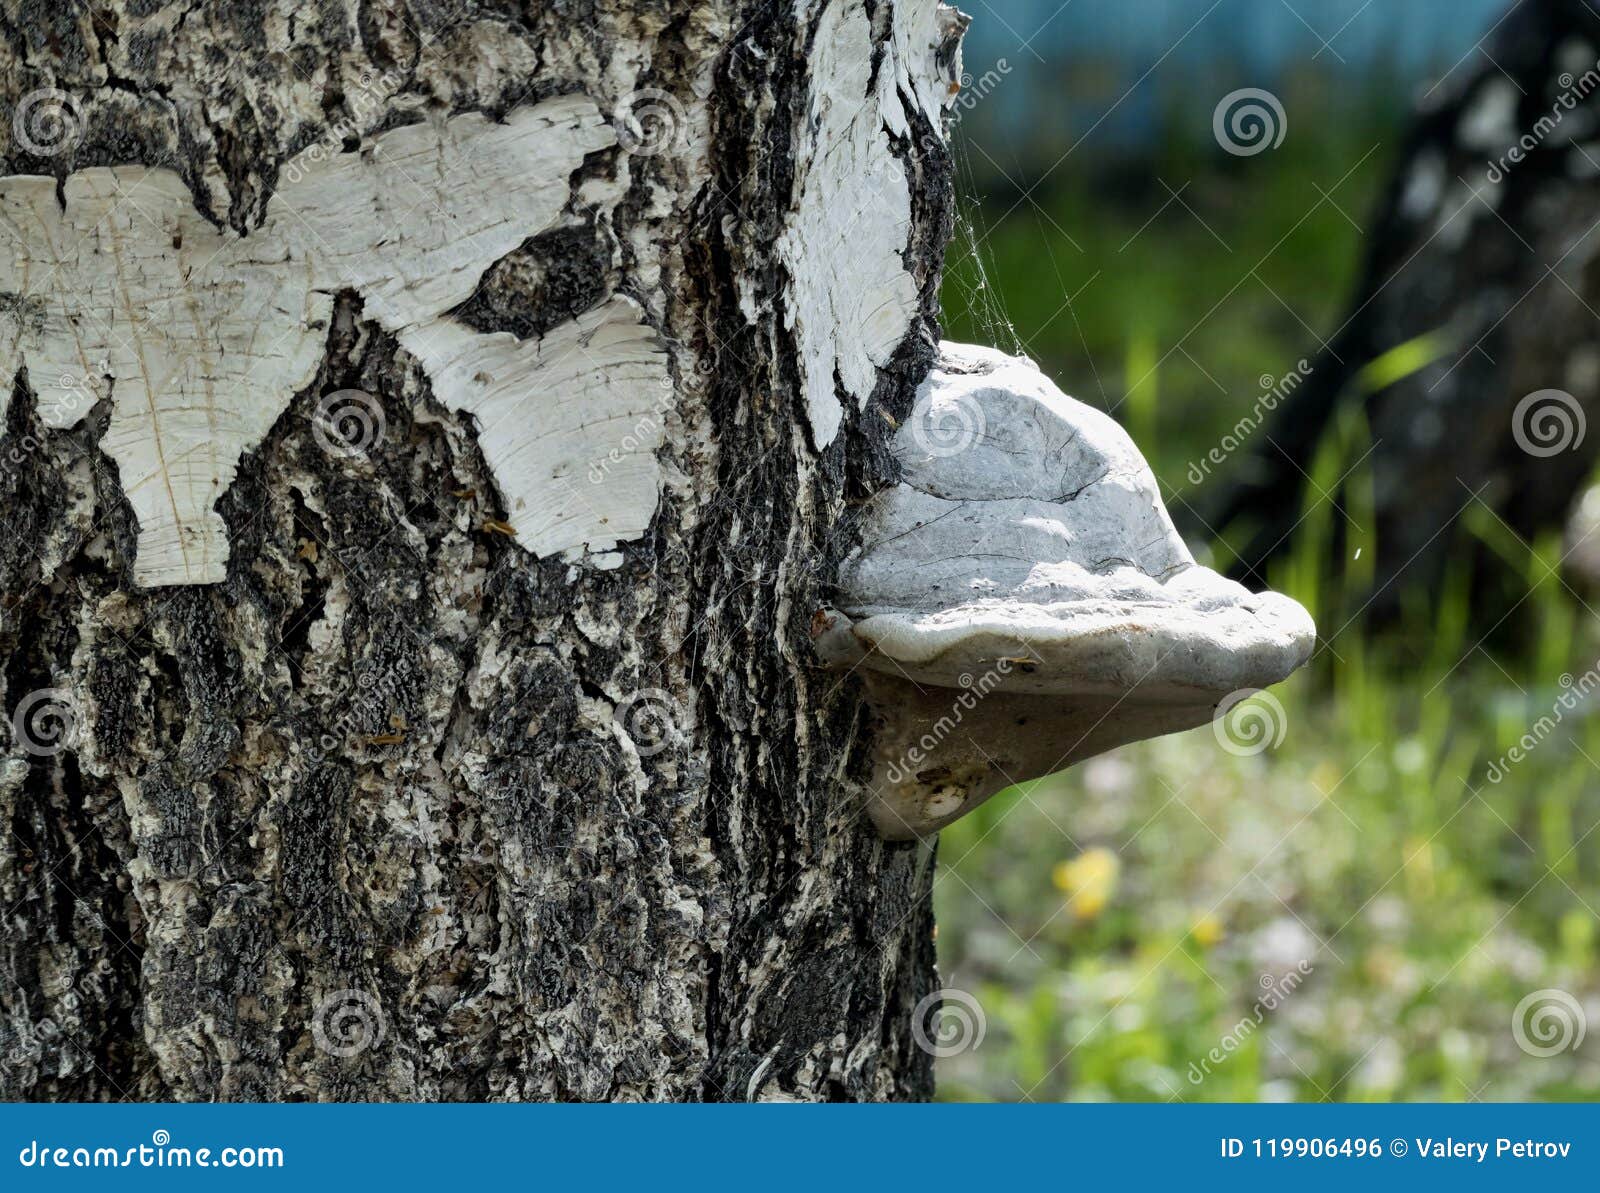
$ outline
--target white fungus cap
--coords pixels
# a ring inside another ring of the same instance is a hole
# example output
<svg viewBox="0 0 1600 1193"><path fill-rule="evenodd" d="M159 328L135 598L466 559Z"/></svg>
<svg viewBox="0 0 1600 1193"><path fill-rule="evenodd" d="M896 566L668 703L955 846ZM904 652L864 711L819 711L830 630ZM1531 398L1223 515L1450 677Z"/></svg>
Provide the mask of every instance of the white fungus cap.
<svg viewBox="0 0 1600 1193"><path fill-rule="evenodd" d="M948 814L907 816L902 836L927 832L930 819L945 824L1004 786L1063 766L1116 744L1203 723L1228 694L1279 682L1308 659L1316 631L1306 610L1284 595L1252 592L1196 563L1171 523L1154 476L1130 438L1112 418L1063 394L1029 362L988 349L948 343L893 445L903 469L903 482L875 497L864 518L862 543L841 568L839 613L817 646L842 665L858 664L917 690L914 698L880 682L869 692L876 710L901 726L889 739L923 740L893 703L916 704L938 720L939 697L925 689L981 689L985 700L938 742L936 779L958 762L955 736L1005 770L990 745L1015 729L1019 711L1008 697L1030 697L1024 721L1035 739L1044 720L1064 739L1044 746L1033 774L990 774L949 814L950 790L935 803Z"/></svg>

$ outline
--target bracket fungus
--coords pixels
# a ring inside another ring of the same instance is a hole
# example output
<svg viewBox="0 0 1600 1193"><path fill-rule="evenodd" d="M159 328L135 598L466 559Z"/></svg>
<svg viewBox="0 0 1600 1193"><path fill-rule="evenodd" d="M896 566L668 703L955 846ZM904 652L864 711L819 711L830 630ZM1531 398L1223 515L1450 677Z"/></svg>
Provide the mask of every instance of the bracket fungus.
<svg viewBox="0 0 1600 1193"><path fill-rule="evenodd" d="M818 619L816 647L830 665L861 669L877 729L870 814L885 838L910 839L934 832L1013 783L1049 774L1122 744L1202 725L1230 695L1281 681L1310 657L1316 631L1305 609L1281 594L1252 592L1197 564L1171 523L1153 474L1131 440L1111 417L1064 395L1028 361L987 349L947 343L892 446L903 470L901 483L876 495L864 515L863 541L841 568L839 606Z"/></svg>

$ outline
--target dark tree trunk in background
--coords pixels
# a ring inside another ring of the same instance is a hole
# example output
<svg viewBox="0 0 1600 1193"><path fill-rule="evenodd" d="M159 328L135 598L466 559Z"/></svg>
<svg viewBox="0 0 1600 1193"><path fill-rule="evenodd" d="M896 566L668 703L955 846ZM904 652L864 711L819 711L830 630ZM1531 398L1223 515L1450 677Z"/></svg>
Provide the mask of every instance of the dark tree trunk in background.
<svg viewBox="0 0 1600 1193"><path fill-rule="evenodd" d="M590 153L559 224L492 268L459 316L481 331L539 332L618 293L633 297L670 350L673 383L656 516L610 570L534 556L489 524L506 517L471 418L439 404L415 361L341 293L320 374L241 463L219 506L232 546L223 582L142 590L129 575L137 525L101 443L109 402L68 431L41 425L36 380L19 374L6 420L0 548L0 635L7 723L31 694L53 689L76 724L65 749L32 752L9 723L0 786L0 1096L29 1099L906 1099L931 1093L931 1059L913 1044L911 1010L934 985L929 850L881 843L859 814L865 727L858 688L814 667L806 630L850 541L850 509L892 476L883 444L930 361L950 200L947 150L922 110L907 102L909 131L882 138L910 181L909 271L921 306L864 412L846 400L843 430L822 449L807 423L779 238L793 207L821 10L847 8L873 72L894 70L894 0L810 6L748 2L323 0L273 5L8 0L0 26L0 82L10 107L39 87L71 94L82 121L69 151L41 157L12 141L3 172L52 175L123 162L170 166L218 224L255 228L285 160L348 120L352 72L395 72L397 92L334 143L348 153L374 130L583 91L609 119L626 92L659 90L677 127L660 153ZM316 397L345 386L379 400L385 429L359 469L313 441Z"/></svg>
<svg viewBox="0 0 1600 1193"><path fill-rule="evenodd" d="M1348 404L1363 404L1375 446L1368 461L1375 481L1378 555L1374 591L1356 598L1380 618L1396 611L1406 592L1431 593L1452 560L1468 566L1479 595L1473 606L1487 629L1526 586L1458 523L1475 494L1524 538L1561 527L1600 449L1600 277L1596 221L1600 219L1600 13L1583 0L1520 0L1485 42L1424 99L1369 237L1365 273L1345 321L1315 362L1311 378L1281 405L1220 499L1200 506L1200 518L1241 552L1237 573L1260 578L1273 559L1292 549L1312 459ZM1386 352L1426 335L1437 360L1397 382L1370 393L1359 373ZM1529 394L1562 390L1529 402Z"/></svg>

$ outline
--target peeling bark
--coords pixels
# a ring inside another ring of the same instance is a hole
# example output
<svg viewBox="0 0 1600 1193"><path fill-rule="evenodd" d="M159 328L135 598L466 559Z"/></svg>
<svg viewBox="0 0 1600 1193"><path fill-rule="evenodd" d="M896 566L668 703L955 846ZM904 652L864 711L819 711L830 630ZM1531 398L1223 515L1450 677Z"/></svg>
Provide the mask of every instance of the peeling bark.
<svg viewBox="0 0 1600 1193"><path fill-rule="evenodd" d="M869 735L858 682L823 671L806 635L856 537L856 510L898 475L885 444L933 359L939 267L950 224L950 166L937 122L960 24L924 0L750 2L325 0L201 4L11 0L0 19L4 175L47 175L57 186L103 166L169 171L212 238L251 246L307 153L344 165L384 133L481 114L497 122L556 96L586 96L616 135L567 170L559 213L483 263L442 338L414 340L354 273L328 279L313 377L288 384L286 408L242 452L215 500L228 554L196 584L143 587L136 569L146 524L114 435L128 388L92 386L70 422L23 350L5 412L0 597L6 756L0 764L0 1097L37 1099L878 1099L928 1096L932 1062L912 1041L912 1008L934 987L929 851L880 841L861 813ZM543 550L514 480L524 460L502 436L601 400L585 368L533 375L522 404L494 376L623 309L647 331L672 384L569 457L564 510L592 519L629 492L597 552ZM828 29L865 68L870 170L904 178L904 209L791 252L817 161L838 162L834 123L814 120L816 41ZM797 278L857 249L859 235L904 237L884 285L907 299L899 335L840 338L837 432L811 422L805 338L854 308L842 298L797 309ZM0 331L19 337L37 309L27 287L0 297Z"/></svg>

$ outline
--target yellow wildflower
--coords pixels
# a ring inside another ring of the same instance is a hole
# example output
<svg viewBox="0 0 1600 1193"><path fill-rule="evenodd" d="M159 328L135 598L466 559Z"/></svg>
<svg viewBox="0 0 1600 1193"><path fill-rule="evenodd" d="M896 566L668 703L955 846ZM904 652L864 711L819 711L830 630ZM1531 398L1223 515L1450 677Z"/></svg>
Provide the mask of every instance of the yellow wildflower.
<svg viewBox="0 0 1600 1193"><path fill-rule="evenodd" d="M1202 948L1209 948L1220 942L1225 936L1224 926L1216 916L1209 912L1200 916L1194 923L1191 930L1192 937Z"/></svg>
<svg viewBox="0 0 1600 1193"><path fill-rule="evenodd" d="M1055 886L1067 895L1068 908L1079 921L1093 919L1106 907L1115 889L1120 863L1115 853L1102 847L1088 849L1076 858L1059 862L1052 875Z"/></svg>

